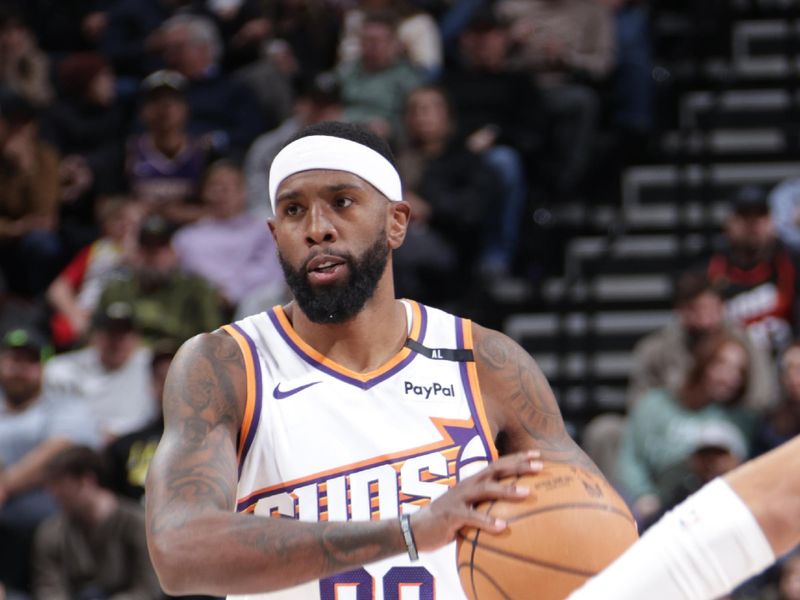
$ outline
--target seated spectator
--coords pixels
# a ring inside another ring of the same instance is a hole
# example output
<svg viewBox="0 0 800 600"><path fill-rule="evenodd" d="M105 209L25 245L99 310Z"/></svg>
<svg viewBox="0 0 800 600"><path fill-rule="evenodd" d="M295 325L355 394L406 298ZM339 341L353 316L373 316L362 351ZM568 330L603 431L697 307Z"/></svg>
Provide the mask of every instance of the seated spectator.
<svg viewBox="0 0 800 600"><path fill-rule="evenodd" d="M546 120L551 126L553 142L551 146L557 160L552 171L557 194L572 195L585 176L592 160L600 114L600 98L593 85L601 82L610 74L614 61L614 36L613 23L609 9L596 0L500 0L496 5L500 15L510 23L510 32L518 50L513 61L517 67L531 74L540 92Z"/></svg>
<svg viewBox="0 0 800 600"><path fill-rule="evenodd" d="M58 234L58 218L60 189L59 176L59 155L53 147L40 139L38 131L38 119L34 108L23 98L7 90L0 90L0 278L4 278L10 292L26 297L33 297L43 292L61 267L62 247Z"/></svg>
<svg viewBox="0 0 800 600"><path fill-rule="evenodd" d="M263 134L256 139L247 154L244 169L247 188L248 211L257 218L263 220L272 215L268 187L269 171L273 160L285 143L304 127L324 121L339 120L341 115L341 106L339 90L335 77L329 73L323 73L312 77L299 80L293 107L293 115L282 122L278 128Z"/></svg>
<svg viewBox="0 0 800 600"><path fill-rule="evenodd" d="M133 305L134 321L147 346L162 338L173 339L180 343L197 334L214 330L223 322L220 297L212 286L203 278L186 272L180 269L177 255L172 245L173 225L156 214L145 219L140 229L136 254L130 266L118 271L103 290L98 305L99 314L105 313L110 305L116 302L124 302Z"/></svg>
<svg viewBox="0 0 800 600"><path fill-rule="evenodd" d="M107 468L101 456L88 447L75 447L52 459L47 465L48 489L61 510L40 525L36 533L32 560L33 580L33 600L107 599L120 598L160 600L163 596L147 550L144 512L141 507L129 500L117 496L107 488Z"/></svg>
<svg viewBox="0 0 800 600"><path fill-rule="evenodd" d="M205 141L188 133L189 111L185 94L187 80L179 73L172 71L157 71L146 78L141 85L142 104L140 110L140 116L145 128L145 132L131 137L127 146L126 171L131 193L145 204L149 212L159 214L171 221L181 223L193 221L203 215L203 208L195 201L201 177L207 161L208 152Z"/></svg>
<svg viewBox="0 0 800 600"><path fill-rule="evenodd" d="M138 81L163 65L155 54L161 46L159 27L167 19L173 15L178 6L176 2L160 0L117 0L108 5L107 18L107 25L100 38L100 50L111 62L116 73L121 77L130 81Z"/></svg>
<svg viewBox="0 0 800 600"><path fill-rule="evenodd" d="M410 63L433 79L439 74L443 63L443 52L441 35L436 21L431 14L423 11L407 0L360 0L357 6L345 12L343 22L343 30L339 44L338 57L339 64L348 64L360 58L360 41L361 29L367 14L371 12L392 10L398 15L397 36L403 54Z"/></svg>
<svg viewBox="0 0 800 600"><path fill-rule="evenodd" d="M528 199L528 188L523 157L526 152L530 161L539 127L537 120L540 112L535 91L528 76L508 69L507 62L510 45L510 37L504 25L489 12L480 14L459 37L461 58L460 66L443 73L441 84L452 100L456 114L454 120L469 149L482 157L498 174L504 189L498 196L502 208L490 212L487 219L487 241L478 266L488 276L502 276L510 274L518 250L521 228Z"/></svg>
<svg viewBox="0 0 800 600"><path fill-rule="evenodd" d="M108 61L100 54L92 52L82 52L66 56L58 66L58 79L62 94L49 110L43 122L43 131L64 156L61 169L64 182L64 199L71 204L79 203L78 207L73 207L71 212L76 212L82 201L86 205L83 216L90 222L92 215L92 204L82 197L90 190L100 195L119 192L123 186L122 175L122 136L128 127L128 107L117 97L115 76Z"/></svg>
<svg viewBox="0 0 800 600"><path fill-rule="evenodd" d="M110 468L110 477L111 487L116 493L142 503L145 492L145 482L150 463L163 433L164 425L162 410L163 393L168 371L176 350L176 345L168 340L160 340L153 345L153 355L150 367L150 379L151 395L155 411L153 419L142 427L114 441L107 447L106 452Z"/></svg>
<svg viewBox="0 0 800 600"><path fill-rule="evenodd" d="M242 156L255 137L263 131L262 115L254 95L246 85L234 79L229 79L222 74L219 67L222 51L220 36L215 24L209 18L197 15L182 14L169 18L161 27L163 61L167 67L182 74L188 81L185 93L190 113L189 132L194 135L204 135L217 155L230 154Z"/></svg>
<svg viewBox="0 0 800 600"><path fill-rule="evenodd" d="M123 302L108 304L104 312L95 312L89 335L89 343L85 348L61 354L48 361L44 371L44 389L54 395L67 396L82 400L95 416L104 443L135 430L151 420L153 416L153 404L149 397L149 366L151 359L151 350L142 344L135 325L132 306Z"/></svg>
<svg viewBox="0 0 800 600"><path fill-rule="evenodd" d="M780 360L780 375L782 394L779 401L766 417L760 429L756 443L758 453L767 452L795 436L800 435L800 342L793 342L783 353Z"/></svg>
<svg viewBox="0 0 800 600"><path fill-rule="evenodd" d="M743 402L754 409L762 411L773 403L777 392L774 378L772 361L751 342L746 332L736 323L725 320L723 303L718 286L714 285L702 272L686 272L679 277L674 292L675 319L671 323L641 339L633 350L633 364L628 387L628 407L633 408L640 397L652 389L664 388L677 392L691 367L693 350L706 337L722 332L737 338L747 349L749 375L743 397Z"/></svg>
<svg viewBox="0 0 800 600"><path fill-rule="evenodd" d="M0 346L0 580L10 587L24 592L28 586L28 558L34 531L37 525L54 511L52 500L43 488L46 478L45 467L51 459L75 444L97 444L97 435L93 417L85 405L67 397L54 395L42 389L43 360L47 352L47 342L36 330L19 328L6 333Z"/></svg>
<svg viewBox="0 0 800 600"><path fill-rule="evenodd" d="M410 203L412 224L409 230L410 241L395 252L398 287L409 296L431 299L425 301L453 301L469 289L475 259L484 246L485 221L487 210L503 188L495 173L480 156L468 150L455 135L448 102L442 90L433 86L423 86L413 91L408 99L406 111L406 126L408 141L397 153L397 161L404 184L404 199ZM438 293L445 297L430 298Z"/></svg>
<svg viewBox="0 0 800 600"><path fill-rule="evenodd" d="M798 272L795 260L778 241L770 214L765 190L756 186L748 186L738 190L731 203L731 211L724 224L726 246L711 257L707 266L707 273L712 282L719 283L729 317L746 327L750 336L760 349L777 357L793 338L797 300Z"/></svg>
<svg viewBox="0 0 800 600"><path fill-rule="evenodd" d="M183 228L176 233L173 243L181 268L188 272L201 276L217 287L229 310L245 304L254 312L265 310L284 300L286 296L284 281L274 242L265 223L255 220L246 211L245 189L242 171L239 166L229 161L218 161L208 168L200 196L209 213L208 217Z"/></svg>
<svg viewBox="0 0 800 600"><path fill-rule="evenodd" d="M67 266L48 287L47 298L54 311L50 321L52 337L57 348L64 349L82 340L88 329L90 319L102 291L114 270L125 264L134 256L142 210L139 205L123 197L107 198L99 207L97 219L102 231L102 237L80 250Z"/></svg>
<svg viewBox="0 0 800 600"><path fill-rule="evenodd" d="M409 93L423 82L422 76L401 54L401 49L397 37L395 21L391 15L384 13L371 13L364 18L360 36L361 53L359 58L353 62L340 66L338 72L344 109L343 116L344 120L363 124L385 139L396 139L401 131L404 104Z"/></svg>
<svg viewBox="0 0 800 600"><path fill-rule="evenodd" d="M37 45L36 36L26 25L21 16L8 8L4 8L0 14L0 83L26 99L30 103L39 108L47 106L53 98L53 92L50 80L50 63L48 57Z"/></svg>
<svg viewBox="0 0 800 600"><path fill-rule="evenodd" d="M645 523L657 515L668 501L672 499L684 473L684 463L694 449L689 443L695 433L711 421L726 421L740 430L748 445L746 452L748 456L756 422L755 415L740 402L749 376L746 349L735 337L722 333L705 338L694 350L692 365L678 394L665 389L652 390L637 401L627 420L620 450L618 467L615 474L623 492L632 503L636 516Z"/></svg>

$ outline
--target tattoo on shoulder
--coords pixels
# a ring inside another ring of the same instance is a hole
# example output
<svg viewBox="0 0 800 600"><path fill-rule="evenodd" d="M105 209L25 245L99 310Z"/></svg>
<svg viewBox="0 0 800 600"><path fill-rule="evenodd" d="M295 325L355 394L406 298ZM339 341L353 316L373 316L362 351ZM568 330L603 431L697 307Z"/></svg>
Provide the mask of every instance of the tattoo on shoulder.
<svg viewBox="0 0 800 600"><path fill-rule="evenodd" d="M543 373L530 355L515 342L506 336L494 331L483 329L481 335L477 338L476 353L482 369L490 375L497 402L501 403L506 414L510 416L509 431L503 432L512 440L523 433L533 439L546 460L574 463L594 471L598 470L566 432L558 404Z"/></svg>

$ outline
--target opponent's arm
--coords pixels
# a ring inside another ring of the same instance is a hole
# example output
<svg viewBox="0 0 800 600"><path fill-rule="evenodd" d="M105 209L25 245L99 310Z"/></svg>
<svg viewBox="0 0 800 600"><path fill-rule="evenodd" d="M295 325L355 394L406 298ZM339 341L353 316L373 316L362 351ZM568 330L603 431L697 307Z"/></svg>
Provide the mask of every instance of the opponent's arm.
<svg viewBox="0 0 800 600"><path fill-rule="evenodd" d="M407 551L398 520L308 523L287 519L274 519L234 513L237 479L236 443L246 390L243 361L236 342L225 333L215 333L193 337L178 353L168 375L164 399L165 431L148 473L146 500L148 547L163 588L170 594L206 593L215 595L257 593L283 588L326 576ZM467 480L412 517L412 527L420 550L435 549L454 539L456 531L465 525L498 531L505 525L474 511L471 505L489 499L521 497L518 491L497 482L500 477L534 471L530 456L518 455L498 463Z"/></svg>
<svg viewBox="0 0 800 600"><path fill-rule="evenodd" d="M599 474L599 470L566 431L558 405L549 384L533 358L515 342L505 335L493 330L473 325L475 357L482 395L499 451L503 454L529 449L541 450L543 461L574 464Z"/></svg>

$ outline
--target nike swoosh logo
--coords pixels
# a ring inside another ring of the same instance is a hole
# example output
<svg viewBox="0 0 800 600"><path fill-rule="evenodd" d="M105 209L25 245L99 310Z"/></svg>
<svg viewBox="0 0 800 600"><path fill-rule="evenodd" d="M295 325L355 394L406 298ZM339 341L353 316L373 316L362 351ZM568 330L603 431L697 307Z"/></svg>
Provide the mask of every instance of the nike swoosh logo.
<svg viewBox="0 0 800 600"><path fill-rule="evenodd" d="M295 388L283 391L279 389L280 383L276 385L273 391L273 395L275 399L284 399L293 395L314 385L321 383L321 381L316 381Z"/></svg>

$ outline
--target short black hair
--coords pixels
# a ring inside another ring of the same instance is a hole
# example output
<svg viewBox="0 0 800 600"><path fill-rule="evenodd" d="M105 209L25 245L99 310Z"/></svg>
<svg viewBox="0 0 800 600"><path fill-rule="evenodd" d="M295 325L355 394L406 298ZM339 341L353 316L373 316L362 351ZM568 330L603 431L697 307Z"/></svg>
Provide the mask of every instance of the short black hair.
<svg viewBox="0 0 800 600"><path fill-rule="evenodd" d="M315 135L337 137L355 142L368 147L386 158L395 169L399 170L393 154L387 142L364 126L352 123L333 121L325 121L304 128L287 141L284 147L301 138Z"/></svg>
<svg viewBox="0 0 800 600"><path fill-rule="evenodd" d="M81 478L87 475L93 475L99 486L109 488L109 469L105 457L91 448L79 445L71 447L59 453L46 465L46 474L49 480L59 479L64 477Z"/></svg>

